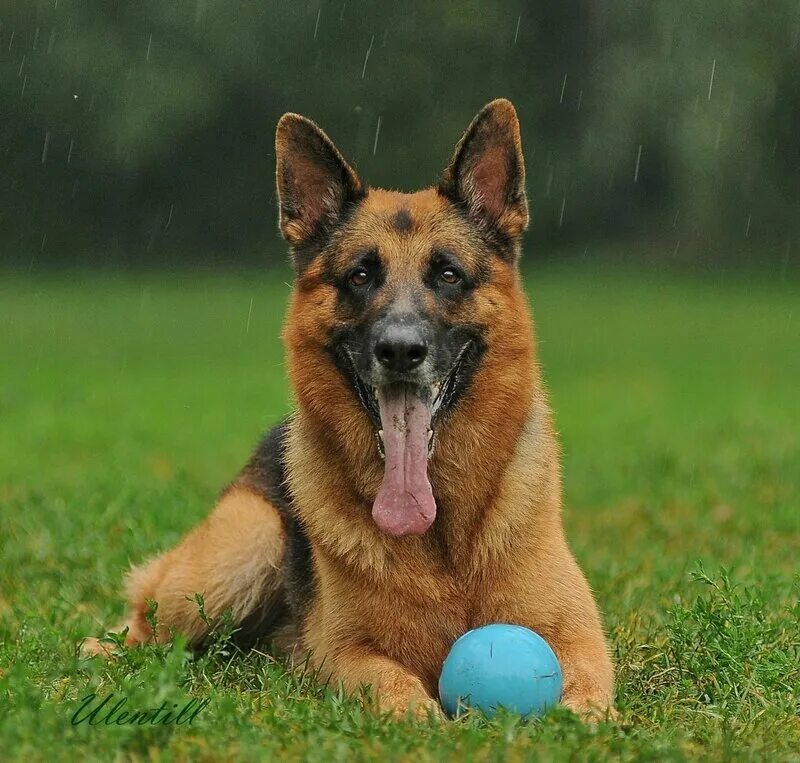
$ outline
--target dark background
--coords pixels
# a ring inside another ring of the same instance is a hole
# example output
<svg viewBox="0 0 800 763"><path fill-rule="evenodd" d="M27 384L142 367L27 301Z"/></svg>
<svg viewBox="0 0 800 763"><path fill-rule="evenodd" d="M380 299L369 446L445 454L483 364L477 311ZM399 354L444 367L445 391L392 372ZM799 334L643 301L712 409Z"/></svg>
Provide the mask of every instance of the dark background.
<svg viewBox="0 0 800 763"><path fill-rule="evenodd" d="M29 270L54 265L160 265L202 261L246 263L284 256L276 237L273 139L276 119L289 109L318 120L370 184L410 189L435 182L455 143L475 112L490 99L503 95L515 101L522 121L533 222L527 249L532 257L556 250L641 252L662 262L745 263L785 269L795 259L800 229L800 7L797 0L701 2L637 2L613 0L439 2L160 0L5 0L0 7L0 260Z"/></svg>

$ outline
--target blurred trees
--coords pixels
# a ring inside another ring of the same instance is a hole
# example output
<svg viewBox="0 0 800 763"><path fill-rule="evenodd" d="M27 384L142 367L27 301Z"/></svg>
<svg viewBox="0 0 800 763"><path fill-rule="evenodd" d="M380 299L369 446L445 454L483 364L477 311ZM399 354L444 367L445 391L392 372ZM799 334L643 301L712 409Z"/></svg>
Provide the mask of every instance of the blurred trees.
<svg viewBox="0 0 800 763"><path fill-rule="evenodd" d="M703 3L695 1L566 0L560 3L530 3L519 0L376 1L228 0L7 0L0 8L0 261L67 262L78 260L153 262L236 250L235 259L275 249L274 125L282 111L296 110L318 120L371 184L410 188L434 182L470 117L487 101L502 94L514 100L522 117L535 245L637 236L654 240L695 242L723 252L748 238L793 246L800 230L800 6L796 1Z"/></svg>

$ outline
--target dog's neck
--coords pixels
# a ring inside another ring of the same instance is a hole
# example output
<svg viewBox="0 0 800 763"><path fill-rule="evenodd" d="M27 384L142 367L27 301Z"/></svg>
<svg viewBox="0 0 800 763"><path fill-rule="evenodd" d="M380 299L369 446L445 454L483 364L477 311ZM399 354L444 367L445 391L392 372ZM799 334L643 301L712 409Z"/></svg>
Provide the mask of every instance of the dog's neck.
<svg viewBox="0 0 800 763"><path fill-rule="evenodd" d="M449 555L473 547L490 523L494 507L500 496L507 469L517 454L526 424L540 391L539 377L530 346L509 355L505 352L494 355L489 351L469 390L440 433L437 451L430 465L430 477L440 510L438 525L435 529Z"/></svg>

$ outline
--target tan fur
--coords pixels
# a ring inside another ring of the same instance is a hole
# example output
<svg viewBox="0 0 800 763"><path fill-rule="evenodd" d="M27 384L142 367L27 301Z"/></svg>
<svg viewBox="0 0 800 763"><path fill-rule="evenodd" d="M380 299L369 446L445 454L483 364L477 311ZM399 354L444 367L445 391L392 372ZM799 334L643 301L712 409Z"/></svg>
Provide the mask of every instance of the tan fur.
<svg viewBox="0 0 800 763"><path fill-rule="evenodd" d="M226 610L230 610L235 621L239 621L265 600L278 594L282 585L281 572L285 541L281 520L275 508L244 486L234 486L225 493L207 519L188 533L174 548L142 565L132 568L126 579L126 593L131 606L129 617L116 630L128 629L126 640L127 645L153 641L164 642L170 639L172 630L183 634L197 644L207 635L209 626L201 617L195 594L202 594L207 618L214 621ZM107 643L88 638L81 647L86 653L108 652ZM157 602L156 618L158 626L156 634L147 619L148 601Z"/></svg>
<svg viewBox="0 0 800 763"><path fill-rule="evenodd" d="M417 678L432 700L443 659L455 639L470 628L493 622L509 622L529 626L550 641L562 664L565 678L564 704L584 714L603 713L612 701L613 672L592 595L565 542L561 521L561 487L558 450L546 401L530 352L516 348L485 358L471 393L458 407L432 459L431 476L442 511L432 529L424 536L395 539L379 534L364 506L366 496L374 495L382 475L374 457L374 442L369 430L335 446L321 430L315 416L297 415L289 439L289 480L316 552L319 593L303 641L347 685L354 688L379 655L407 668L407 684L393 679L390 697L383 701L402 709L419 703ZM342 400L326 410L340 413L341 423L325 418L325 431L353 428L352 414ZM524 324L528 313L520 299L512 306ZM381 684L377 671L368 683ZM497 333L509 332L504 320ZM503 426L495 424L502 411Z"/></svg>
<svg viewBox="0 0 800 763"><path fill-rule="evenodd" d="M430 310L444 309L452 322L471 321L483 328L487 348L468 390L443 426L428 470L439 508L436 522L423 536L391 537L380 533L369 514L384 468L376 452L373 427L343 376L332 364L325 345L331 328L348 320L318 257L296 279L284 331L290 379L298 402L285 445L287 474L293 504L311 541L316 587L298 644L335 679L352 689L370 683L384 708L422 713L436 709L436 685L443 660L455 639L469 629L496 621L528 625L547 639L558 656L564 671L564 704L588 718L609 712L613 697L613 669L592 594L568 547L562 529L560 454L538 365L530 315L515 262L491 254L475 227L433 188L410 194L372 188L346 223L331 233L326 266L344 274L358 251L376 246L390 266L376 308L413 288ZM171 551L131 575L130 593L133 609L129 641L146 640L142 616L144 598L156 598L164 623L197 638L204 629L183 597L202 590L210 613L228 606L241 615L266 588L278 586L283 537L276 511L250 493L237 487L223 498L211 518ZM522 171L518 123L509 102L494 102L478 117L467 132L485 131L483 151L467 155L469 190L477 209L515 238L527 224L526 199L500 195L495 175ZM437 307L421 286L422 270L432 248L455 250L467 269L489 268L469 305ZM279 187L303 168L303 158L291 165L297 129L292 116L283 118L278 135ZM298 208L287 205L281 224L290 243L311 230ZM442 182L453 184L460 151L472 151L465 135ZM314 216L328 197L314 200L312 187L299 195ZM325 186L314 167L314 183ZM361 182L345 174L356 188Z"/></svg>

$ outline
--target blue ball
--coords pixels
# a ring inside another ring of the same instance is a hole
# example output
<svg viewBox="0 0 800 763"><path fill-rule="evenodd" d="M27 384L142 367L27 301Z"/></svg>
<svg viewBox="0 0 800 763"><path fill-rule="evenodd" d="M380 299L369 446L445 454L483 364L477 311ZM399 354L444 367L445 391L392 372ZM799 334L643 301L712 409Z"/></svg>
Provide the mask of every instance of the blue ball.
<svg viewBox="0 0 800 763"><path fill-rule="evenodd" d="M503 624L492 624L469 631L456 641L444 662L439 682L439 692L442 705L449 716L455 717L468 708L478 709L491 718L500 707L525 717L542 715L561 700L563 686L562 671L556 656L547 642L535 632L522 626Z"/></svg>

